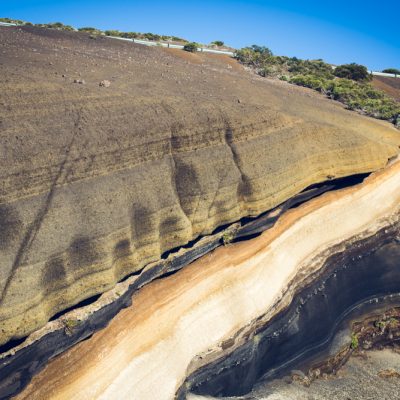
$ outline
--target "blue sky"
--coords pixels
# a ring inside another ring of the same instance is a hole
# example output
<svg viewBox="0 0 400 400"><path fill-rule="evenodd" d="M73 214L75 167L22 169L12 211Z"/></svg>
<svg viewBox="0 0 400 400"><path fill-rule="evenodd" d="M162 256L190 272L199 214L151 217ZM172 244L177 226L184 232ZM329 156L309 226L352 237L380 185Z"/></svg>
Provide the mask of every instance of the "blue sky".
<svg viewBox="0 0 400 400"><path fill-rule="evenodd" d="M0 16L26 20L33 22L54 22L58 21L78 27L85 26L93 26L102 29L116 29L124 31L152 32L162 34L171 34L207 44L214 40L222 40L236 48L254 44L265 45L271 48L275 54L294 56L301 58L322 58L329 62L338 64L352 62L361 63L376 71L388 67L400 67L400 0L376 1L373 6L371 0L359 1L346 0L316 1L299 0L295 1L275 0L264 1L258 0L213 1L205 0L194 1L158 0L147 1L111 0L0 0Z"/></svg>

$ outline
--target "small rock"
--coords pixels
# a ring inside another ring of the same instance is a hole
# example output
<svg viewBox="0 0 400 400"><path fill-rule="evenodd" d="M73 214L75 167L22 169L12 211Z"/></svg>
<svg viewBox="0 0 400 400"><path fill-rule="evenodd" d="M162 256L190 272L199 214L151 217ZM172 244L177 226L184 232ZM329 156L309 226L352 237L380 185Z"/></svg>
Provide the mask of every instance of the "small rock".
<svg viewBox="0 0 400 400"><path fill-rule="evenodd" d="M109 87L111 84L112 83L108 80L102 80L99 84L100 87Z"/></svg>
<svg viewBox="0 0 400 400"><path fill-rule="evenodd" d="M382 378L398 378L400 377L400 373L395 370L391 368L389 369L379 371L378 376Z"/></svg>
<svg viewBox="0 0 400 400"><path fill-rule="evenodd" d="M236 100L238 101L236 102L241 103L241 100L239 99Z"/></svg>
<svg viewBox="0 0 400 400"><path fill-rule="evenodd" d="M291 371L292 379L295 378L303 380L306 379L306 376L304 372L300 370L293 370Z"/></svg>
<svg viewBox="0 0 400 400"><path fill-rule="evenodd" d="M86 82L82 79L74 79L74 81L72 82L79 84L83 84L83 86Z"/></svg>

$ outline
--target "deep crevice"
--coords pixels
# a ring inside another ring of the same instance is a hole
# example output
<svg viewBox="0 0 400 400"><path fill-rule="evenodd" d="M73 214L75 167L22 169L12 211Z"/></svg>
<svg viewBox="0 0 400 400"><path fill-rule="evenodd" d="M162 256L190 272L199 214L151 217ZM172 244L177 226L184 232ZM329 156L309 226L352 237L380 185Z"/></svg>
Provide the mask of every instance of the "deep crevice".
<svg viewBox="0 0 400 400"><path fill-rule="evenodd" d="M80 308L85 307L94 303L101 297L101 294L97 294L81 301L80 302L61 311L55 314L51 317L49 321L53 321L61 317L67 313L73 310L79 309Z"/></svg>
<svg viewBox="0 0 400 400"><path fill-rule="evenodd" d="M18 346L25 342L25 341L28 337L29 336L25 336L25 337L17 339L13 339L4 344L0 346L0 354L3 353L4 353L12 349L13 348Z"/></svg>

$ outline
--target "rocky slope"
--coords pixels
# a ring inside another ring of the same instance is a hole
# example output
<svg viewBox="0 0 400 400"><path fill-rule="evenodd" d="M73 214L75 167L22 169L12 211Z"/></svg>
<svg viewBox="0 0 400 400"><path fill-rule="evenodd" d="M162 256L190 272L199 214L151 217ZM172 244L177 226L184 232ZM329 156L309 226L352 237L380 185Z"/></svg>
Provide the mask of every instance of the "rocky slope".
<svg viewBox="0 0 400 400"><path fill-rule="evenodd" d="M362 183L351 188L325 194L288 212L270 229L257 238L220 248L172 276L150 283L134 295L132 306L119 313L106 328L50 362L17 399L73 398L92 399L172 399L179 389L181 396L201 381L193 380L198 371L208 368L207 381L224 374L224 369L218 368L218 360L228 360L245 342L257 346L260 342L260 328L271 323L272 319L288 307L297 293L319 278L335 259L347 264L340 254L357 259L362 257L376 241L399 240L400 192L400 160L384 170L374 174ZM396 261L389 265L398 285L400 277Z"/></svg>
<svg viewBox="0 0 400 400"><path fill-rule="evenodd" d="M26 27L6 28L0 29L0 71L2 78L0 94L0 253L0 343L23 337L44 325L56 313L111 288L121 279L160 258L162 254L245 216L259 214L279 204L311 184L335 177L373 171L383 167L398 151L400 136L389 125L355 115L330 102L299 88L260 80L227 62L201 55L187 55L80 34ZM109 87L98 86L104 78L112 83Z"/></svg>
<svg viewBox="0 0 400 400"><path fill-rule="evenodd" d="M309 385L305 385L300 381L290 382L286 379L280 379L260 386L248 395L232 398L222 398L226 400L323 400L329 399L336 400L350 399L354 400L377 399L394 399L399 397L399 384L400 354L388 349L378 351L372 351L360 356L351 358L349 362L335 375L316 380ZM188 400L212 400L216 398L193 395L189 395Z"/></svg>

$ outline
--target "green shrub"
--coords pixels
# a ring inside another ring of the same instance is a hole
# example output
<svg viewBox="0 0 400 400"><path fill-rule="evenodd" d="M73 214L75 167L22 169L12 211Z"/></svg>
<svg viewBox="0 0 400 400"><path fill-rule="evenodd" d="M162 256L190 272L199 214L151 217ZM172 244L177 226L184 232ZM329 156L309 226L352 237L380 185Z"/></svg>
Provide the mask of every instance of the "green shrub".
<svg viewBox="0 0 400 400"><path fill-rule="evenodd" d="M79 30L77 31L89 32L93 32L97 31L97 29L92 27L82 27L77 29Z"/></svg>
<svg viewBox="0 0 400 400"><path fill-rule="evenodd" d="M275 70L269 66L263 66L258 72L259 75L263 77L272 76L274 74Z"/></svg>
<svg viewBox="0 0 400 400"><path fill-rule="evenodd" d="M399 117L400 111L400 104L387 96L382 92L373 88L369 83L356 82L352 80L336 78L337 79L326 79L312 75L298 75L290 78L290 83L306 87L325 93L331 98L345 104L348 109L361 111L367 115L380 119L388 120L395 123Z"/></svg>
<svg viewBox="0 0 400 400"><path fill-rule="evenodd" d="M292 58L287 61L287 66L288 70L291 74L302 75L313 75L325 78L326 79L333 79L333 71L331 66L321 60L300 60L296 58Z"/></svg>
<svg viewBox="0 0 400 400"><path fill-rule="evenodd" d="M161 36L157 34L150 33L147 33L143 34L143 37L148 40L151 41L157 41L161 40Z"/></svg>
<svg viewBox="0 0 400 400"><path fill-rule="evenodd" d="M322 92L326 92L330 87L331 82L317 76L309 75L296 75L290 79L290 83L292 83L301 86L306 87Z"/></svg>
<svg viewBox="0 0 400 400"><path fill-rule="evenodd" d="M272 58L273 56L271 50L264 46L252 45L254 46L243 48L237 51L235 57L241 62L245 64L254 66L258 68L265 67L267 63L272 63Z"/></svg>
<svg viewBox="0 0 400 400"><path fill-rule="evenodd" d="M64 325L64 329L67 335L70 336L75 332L80 325L81 323L81 321L76 319L69 318L62 320L62 321Z"/></svg>
<svg viewBox="0 0 400 400"><path fill-rule="evenodd" d="M336 67L334 71L334 75L340 78L344 78L356 81L366 81L371 79L368 71L366 67L355 63L346 64Z"/></svg>
<svg viewBox="0 0 400 400"><path fill-rule="evenodd" d="M18 25L26 25L27 23L25 21L3 17L4 18L0 18L0 22L11 23Z"/></svg>
<svg viewBox="0 0 400 400"><path fill-rule="evenodd" d="M117 30L107 30L104 32L106 36L112 36L119 37L123 34Z"/></svg>
<svg viewBox="0 0 400 400"><path fill-rule="evenodd" d="M44 27L52 29L62 30L69 31L76 31L74 30L76 29L69 25L65 25L60 22L54 22L56 23L52 23L44 24L43 27Z"/></svg>
<svg viewBox="0 0 400 400"><path fill-rule="evenodd" d="M351 343L350 345L351 349L356 350L358 349L359 345L359 341L357 336L354 332L351 336Z"/></svg>
<svg viewBox="0 0 400 400"><path fill-rule="evenodd" d="M223 242L224 246L225 246L231 243L234 239L234 232L228 230L226 231L225 231L222 237Z"/></svg>
<svg viewBox="0 0 400 400"><path fill-rule="evenodd" d="M389 68L384 70L381 72L385 73L397 75L400 75L400 70L395 68Z"/></svg>
<svg viewBox="0 0 400 400"><path fill-rule="evenodd" d="M264 56L272 56L273 54L271 50L265 46L253 45L249 48L256 53L258 53Z"/></svg>
<svg viewBox="0 0 400 400"><path fill-rule="evenodd" d="M184 51L191 52L197 52L199 47L197 43L193 42L189 42L191 43L186 43L183 48Z"/></svg>
<svg viewBox="0 0 400 400"><path fill-rule="evenodd" d="M222 41L217 40L212 42L211 41L211 45L218 46L216 47L220 47L224 46L224 42Z"/></svg>
<svg viewBox="0 0 400 400"><path fill-rule="evenodd" d="M120 36L124 38L128 38L132 39L139 38L140 36L140 34L136 32L124 32L120 33Z"/></svg>
<svg viewBox="0 0 400 400"><path fill-rule="evenodd" d="M189 43L189 41L185 39L175 36L173 36L171 37L172 41L187 43Z"/></svg>

